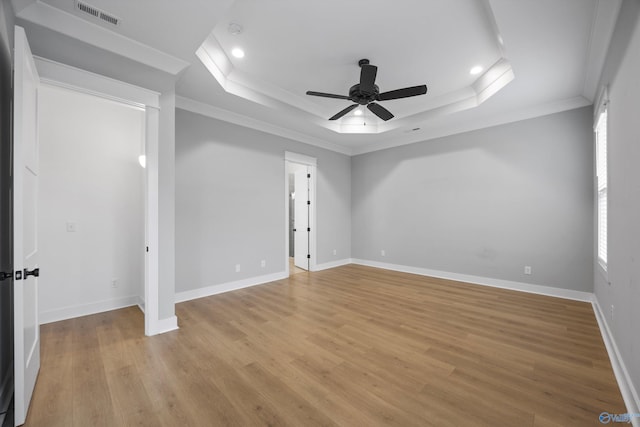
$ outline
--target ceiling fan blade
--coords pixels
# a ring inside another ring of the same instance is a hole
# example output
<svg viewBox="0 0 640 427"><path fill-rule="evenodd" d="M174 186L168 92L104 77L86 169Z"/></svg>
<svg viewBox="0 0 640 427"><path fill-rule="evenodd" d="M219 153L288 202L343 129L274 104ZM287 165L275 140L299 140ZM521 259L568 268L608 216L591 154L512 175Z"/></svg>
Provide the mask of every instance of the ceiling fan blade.
<svg viewBox="0 0 640 427"><path fill-rule="evenodd" d="M310 91L305 92L307 95L323 97L330 98L347 100L351 100L351 97L343 95L339 95L326 93Z"/></svg>
<svg viewBox="0 0 640 427"><path fill-rule="evenodd" d="M330 118L329 120L336 120L342 117L357 107L358 107L359 104L353 104L342 110Z"/></svg>
<svg viewBox="0 0 640 427"><path fill-rule="evenodd" d="M409 87L401 89L380 93L377 97L377 101L383 101L403 98L415 96L422 95L427 93L427 85L421 85L419 86Z"/></svg>
<svg viewBox="0 0 640 427"><path fill-rule="evenodd" d="M360 87L361 92L370 94L374 93L375 89L374 85L377 73L377 67L373 65L365 64L361 66Z"/></svg>
<svg viewBox="0 0 640 427"><path fill-rule="evenodd" d="M378 104L374 103L369 103L367 106L368 109L381 119L385 121L387 121L394 117L394 115L385 108Z"/></svg>

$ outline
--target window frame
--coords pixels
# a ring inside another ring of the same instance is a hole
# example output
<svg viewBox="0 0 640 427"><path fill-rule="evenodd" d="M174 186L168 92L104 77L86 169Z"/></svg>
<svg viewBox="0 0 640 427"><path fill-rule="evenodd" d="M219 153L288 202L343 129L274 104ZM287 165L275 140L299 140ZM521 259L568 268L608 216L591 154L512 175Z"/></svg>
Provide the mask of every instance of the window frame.
<svg viewBox="0 0 640 427"><path fill-rule="evenodd" d="M607 94L607 88L604 88L595 111L594 122L596 189L595 187L596 231L596 260L606 277L608 268L608 224L609 204L608 195L609 169L608 154L609 102ZM602 199L604 199L604 213L602 210ZM605 241L603 246L602 244L603 234ZM604 245L604 254L601 252ZM603 216L605 224L603 228Z"/></svg>

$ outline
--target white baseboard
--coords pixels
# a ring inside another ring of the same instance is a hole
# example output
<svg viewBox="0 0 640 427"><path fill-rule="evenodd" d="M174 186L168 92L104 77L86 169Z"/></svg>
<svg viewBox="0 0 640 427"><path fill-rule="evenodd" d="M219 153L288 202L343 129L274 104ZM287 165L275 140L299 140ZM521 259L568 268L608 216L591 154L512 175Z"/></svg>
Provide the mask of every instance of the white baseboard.
<svg viewBox="0 0 640 427"><path fill-rule="evenodd" d="M209 286L192 290L175 293L175 302L178 303L209 296L267 283L288 278L287 272L281 272L265 275L253 277L232 282Z"/></svg>
<svg viewBox="0 0 640 427"><path fill-rule="evenodd" d="M402 272L463 282L474 284L525 292L587 302L591 302L593 294L589 292L578 291L554 287L490 278L449 272L380 262L360 259L353 259L351 263Z"/></svg>
<svg viewBox="0 0 640 427"><path fill-rule="evenodd" d="M138 296L129 296L100 301L92 303L65 307L57 309L39 312L39 318L40 324L45 324L68 319L104 312L136 305L138 304Z"/></svg>
<svg viewBox="0 0 640 427"><path fill-rule="evenodd" d="M628 413L631 414L640 414L640 401L638 393L635 388L607 322L604 314L596 296L594 294L592 303L596 319L611 362L612 367ZM631 422L634 427L640 427L640 417L632 417Z"/></svg>
<svg viewBox="0 0 640 427"><path fill-rule="evenodd" d="M350 258L346 258L348 259L344 259L333 261L328 262L320 264L316 264L312 271L320 271L328 269L346 265L353 263L353 260Z"/></svg>
<svg viewBox="0 0 640 427"><path fill-rule="evenodd" d="M160 319L152 323L150 330L151 329L147 335L150 336L161 334L179 329L177 316L176 315L164 319Z"/></svg>

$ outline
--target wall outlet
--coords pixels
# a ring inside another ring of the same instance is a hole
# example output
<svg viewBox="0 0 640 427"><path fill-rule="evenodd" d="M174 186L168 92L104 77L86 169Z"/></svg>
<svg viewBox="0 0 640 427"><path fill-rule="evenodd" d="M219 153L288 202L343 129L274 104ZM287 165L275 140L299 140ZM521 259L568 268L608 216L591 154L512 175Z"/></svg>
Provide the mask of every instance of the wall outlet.
<svg viewBox="0 0 640 427"><path fill-rule="evenodd" d="M386 252L383 248L381 251L381 256L384 257L386 256Z"/></svg>
<svg viewBox="0 0 640 427"><path fill-rule="evenodd" d="M118 286L118 279L114 278L115 279L111 279L111 287L113 288L117 288Z"/></svg>
<svg viewBox="0 0 640 427"><path fill-rule="evenodd" d="M261 266L262 268L266 267L266 260L261 260Z"/></svg>
<svg viewBox="0 0 640 427"><path fill-rule="evenodd" d="M333 249L333 254L334 256L337 255L337 249Z"/></svg>
<svg viewBox="0 0 640 427"><path fill-rule="evenodd" d="M235 267L235 272L238 273L241 271L241 266L240 264L236 264Z"/></svg>
<svg viewBox="0 0 640 427"><path fill-rule="evenodd" d="M525 266L524 269L524 274L527 275L532 275L532 267L530 266Z"/></svg>

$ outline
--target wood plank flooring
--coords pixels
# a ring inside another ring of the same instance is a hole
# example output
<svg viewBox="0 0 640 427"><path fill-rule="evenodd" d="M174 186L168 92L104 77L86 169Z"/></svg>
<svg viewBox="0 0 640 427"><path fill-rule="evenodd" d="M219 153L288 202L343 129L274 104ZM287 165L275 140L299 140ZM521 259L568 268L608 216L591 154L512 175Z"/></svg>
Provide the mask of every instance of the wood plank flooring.
<svg viewBox="0 0 640 427"><path fill-rule="evenodd" d="M295 265L294 258L290 256L289 260L290 276L295 274L304 273L308 273L308 271L298 267Z"/></svg>
<svg viewBox="0 0 640 427"><path fill-rule="evenodd" d="M285 280L178 304L179 330L154 337L143 336L143 315L135 307L42 326L42 366L26 425L31 426L333 426L598 426L600 412L622 413L626 411L590 304L351 265L315 273L294 275Z"/></svg>

